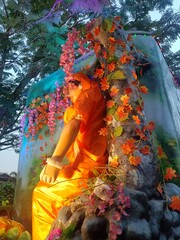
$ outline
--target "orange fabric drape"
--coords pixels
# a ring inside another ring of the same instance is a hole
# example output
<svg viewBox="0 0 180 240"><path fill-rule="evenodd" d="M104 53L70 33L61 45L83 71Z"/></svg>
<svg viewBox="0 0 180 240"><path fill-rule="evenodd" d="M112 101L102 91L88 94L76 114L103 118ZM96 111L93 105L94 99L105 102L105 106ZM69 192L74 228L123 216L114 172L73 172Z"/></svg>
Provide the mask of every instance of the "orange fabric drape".
<svg viewBox="0 0 180 240"><path fill-rule="evenodd" d="M70 107L66 111L64 115L64 120L65 124L70 121L79 114L82 115L82 120L79 132L74 142L69 149L66 155L70 163L70 164L61 170L57 178L58 183L54 184L48 184L43 182L39 182L34 190L33 197L33 240L45 240L53 221L57 216L58 211L63 205L67 205L73 198L81 193L81 189L86 186L87 179L94 176L92 170L99 167L104 167L107 161L106 148L107 150L107 142L106 137L99 135L99 131L105 124L104 120L106 112L105 109L105 101L96 82L89 80L87 76L81 73L74 74L74 79L78 80L82 83L83 89L76 102Z"/></svg>

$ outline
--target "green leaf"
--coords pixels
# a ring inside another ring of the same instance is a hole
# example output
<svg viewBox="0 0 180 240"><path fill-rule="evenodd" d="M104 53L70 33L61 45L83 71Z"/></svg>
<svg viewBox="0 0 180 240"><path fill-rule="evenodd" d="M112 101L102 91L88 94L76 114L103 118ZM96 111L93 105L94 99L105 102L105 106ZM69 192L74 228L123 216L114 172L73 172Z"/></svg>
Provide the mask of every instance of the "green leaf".
<svg viewBox="0 0 180 240"><path fill-rule="evenodd" d="M107 76L108 80L114 79L115 80L122 80L126 79L126 77L122 71L120 70L119 70L115 71L115 72L110 74Z"/></svg>
<svg viewBox="0 0 180 240"><path fill-rule="evenodd" d="M18 239L19 240L31 240L31 236L29 232L28 231L24 231L20 236Z"/></svg>
<svg viewBox="0 0 180 240"><path fill-rule="evenodd" d="M59 239L68 240L72 239L72 237L74 233L76 226L76 224L72 224L64 230L61 238Z"/></svg>
<svg viewBox="0 0 180 240"><path fill-rule="evenodd" d="M114 176L107 176L107 179L113 182L114 181L116 180L116 176L112 175Z"/></svg>
<svg viewBox="0 0 180 240"><path fill-rule="evenodd" d="M19 232L18 227L14 227L10 229L9 229L5 235L9 240L16 240L18 236Z"/></svg>
<svg viewBox="0 0 180 240"><path fill-rule="evenodd" d="M111 19L105 19L103 22L102 26L105 31L109 32L109 31L112 27L113 23Z"/></svg>
<svg viewBox="0 0 180 240"><path fill-rule="evenodd" d="M5 228L0 228L0 237L2 237L5 233Z"/></svg>
<svg viewBox="0 0 180 240"><path fill-rule="evenodd" d="M119 127L116 127L114 132L114 136L117 137L121 136L123 132L123 128L121 126L117 126Z"/></svg>
<svg viewBox="0 0 180 240"><path fill-rule="evenodd" d="M107 114L109 115L113 115L115 113L117 106L117 104L116 104L112 107L107 109Z"/></svg>

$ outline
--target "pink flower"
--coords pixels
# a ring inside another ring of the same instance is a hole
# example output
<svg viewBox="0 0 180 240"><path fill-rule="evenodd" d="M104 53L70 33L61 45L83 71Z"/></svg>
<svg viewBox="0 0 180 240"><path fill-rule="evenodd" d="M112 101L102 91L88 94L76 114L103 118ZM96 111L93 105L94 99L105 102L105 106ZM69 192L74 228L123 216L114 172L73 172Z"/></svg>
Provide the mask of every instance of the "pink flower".
<svg viewBox="0 0 180 240"><path fill-rule="evenodd" d="M62 233L62 230L58 228L53 230L52 230L48 238L48 240L58 240L60 237Z"/></svg>
<svg viewBox="0 0 180 240"><path fill-rule="evenodd" d="M110 240L116 240L117 239L117 235L120 235L122 232L121 227L117 225L112 222L111 221L110 228Z"/></svg>

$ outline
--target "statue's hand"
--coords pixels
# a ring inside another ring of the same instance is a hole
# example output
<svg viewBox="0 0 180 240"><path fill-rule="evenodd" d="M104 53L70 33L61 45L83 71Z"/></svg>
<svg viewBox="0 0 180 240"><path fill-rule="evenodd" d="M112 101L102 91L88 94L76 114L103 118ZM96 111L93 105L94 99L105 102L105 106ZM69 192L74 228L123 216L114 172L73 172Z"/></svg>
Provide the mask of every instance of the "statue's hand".
<svg viewBox="0 0 180 240"><path fill-rule="evenodd" d="M40 180L47 183L54 183L58 175L59 171L59 169L51 165L47 164L46 164L40 174Z"/></svg>

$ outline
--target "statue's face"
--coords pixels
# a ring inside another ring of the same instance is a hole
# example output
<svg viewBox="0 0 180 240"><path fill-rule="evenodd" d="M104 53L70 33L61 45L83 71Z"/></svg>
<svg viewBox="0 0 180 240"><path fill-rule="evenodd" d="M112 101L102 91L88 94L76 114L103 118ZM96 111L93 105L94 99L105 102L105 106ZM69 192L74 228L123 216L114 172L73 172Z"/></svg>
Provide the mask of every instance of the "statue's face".
<svg viewBox="0 0 180 240"><path fill-rule="evenodd" d="M73 84L69 84L69 96L73 104L74 103L75 103L77 99L82 91L82 85L80 84L77 86Z"/></svg>

